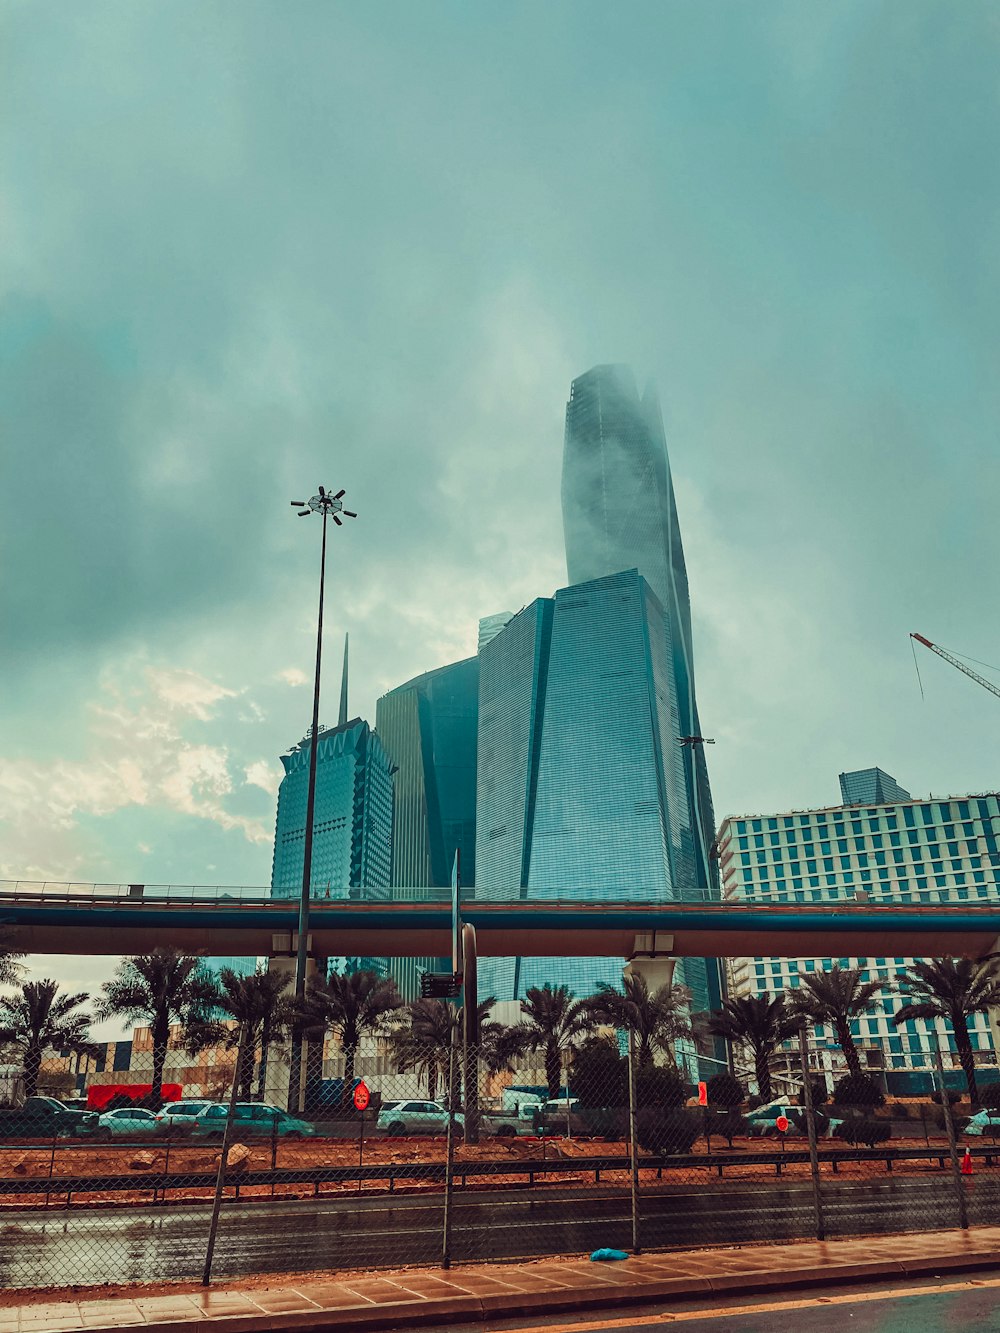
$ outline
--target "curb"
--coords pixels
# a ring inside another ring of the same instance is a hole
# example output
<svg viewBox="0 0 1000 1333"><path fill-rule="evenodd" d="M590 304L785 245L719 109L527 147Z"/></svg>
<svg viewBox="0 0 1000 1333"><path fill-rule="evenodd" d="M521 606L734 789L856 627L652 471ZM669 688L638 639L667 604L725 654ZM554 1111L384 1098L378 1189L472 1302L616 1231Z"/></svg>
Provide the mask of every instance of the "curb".
<svg viewBox="0 0 1000 1333"><path fill-rule="evenodd" d="M312 1312L244 1314L145 1323L142 1333L255 1333L263 1328L291 1333L320 1333L324 1330L367 1330L474 1321L540 1314L641 1306L718 1293L733 1296L879 1279L928 1276L1000 1268L1000 1250L961 1255L949 1254L897 1261L879 1260L757 1272L721 1274L715 1277L680 1277L662 1280L642 1280L628 1286L613 1280L598 1279L592 1286L555 1290L446 1297L361 1306L355 1305ZM115 1321L104 1327L87 1321L87 1333L116 1333L124 1327Z"/></svg>

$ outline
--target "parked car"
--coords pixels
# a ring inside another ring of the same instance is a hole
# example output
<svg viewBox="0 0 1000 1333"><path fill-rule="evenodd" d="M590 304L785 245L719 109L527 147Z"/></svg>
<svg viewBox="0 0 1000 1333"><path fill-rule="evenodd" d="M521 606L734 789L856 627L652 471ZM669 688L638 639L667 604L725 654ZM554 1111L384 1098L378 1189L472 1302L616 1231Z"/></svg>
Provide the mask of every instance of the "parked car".
<svg viewBox="0 0 1000 1333"><path fill-rule="evenodd" d="M185 1132L190 1130L193 1119L215 1103L208 1099L180 1101L166 1104L155 1115L158 1130L163 1131Z"/></svg>
<svg viewBox="0 0 1000 1333"><path fill-rule="evenodd" d="M383 1104L376 1121L376 1128L391 1135L442 1134L447 1132L448 1110L438 1102L411 1100ZM454 1119L457 1126L464 1126L463 1114L455 1112Z"/></svg>
<svg viewBox="0 0 1000 1333"><path fill-rule="evenodd" d="M779 1132L776 1123L779 1116L786 1116L790 1125L785 1133L789 1136L802 1136L806 1130L799 1127L799 1121L804 1119L804 1109L781 1102L771 1102L752 1111L747 1115L748 1133L753 1137L762 1137L777 1136ZM819 1108L816 1115L822 1114L829 1123L825 1129L820 1128L822 1121L817 1124L817 1137L831 1139L836 1129L844 1121L834 1117L827 1117Z"/></svg>
<svg viewBox="0 0 1000 1333"><path fill-rule="evenodd" d="M316 1133L313 1125L271 1105L255 1103L237 1103L234 1108L231 1138L235 1141L248 1137L263 1138L274 1136L292 1140L311 1136ZM196 1137L222 1139L229 1110L227 1103L211 1103L190 1120L192 1136Z"/></svg>
<svg viewBox="0 0 1000 1333"><path fill-rule="evenodd" d="M98 1137L139 1137L150 1138L156 1133L158 1126L157 1116L148 1110L137 1107L127 1107L105 1112L99 1116L97 1133Z"/></svg>
<svg viewBox="0 0 1000 1333"><path fill-rule="evenodd" d="M971 1116L964 1126L962 1132L971 1136L977 1136L988 1135L992 1137L1000 1137L1000 1111L984 1109Z"/></svg>
<svg viewBox="0 0 1000 1333"><path fill-rule="evenodd" d="M536 1112L540 1109L538 1102L522 1104L518 1107L496 1111L484 1111L481 1115L481 1129L486 1134L501 1137L528 1136L536 1134Z"/></svg>
<svg viewBox="0 0 1000 1333"><path fill-rule="evenodd" d="M582 1114L579 1100L571 1097L564 1096L545 1101L535 1112L536 1133L547 1135L559 1135L566 1136L587 1135L591 1133L590 1121Z"/></svg>
<svg viewBox="0 0 1000 1333"><path fill-rule="evenodd" d="M96 1113L70 1109L55 1098L43 1096L28 1097L21 1108L0 1110L0 1138L49 1138L61 1136L86 1135L94 1133L99 1125Z"/></svg>

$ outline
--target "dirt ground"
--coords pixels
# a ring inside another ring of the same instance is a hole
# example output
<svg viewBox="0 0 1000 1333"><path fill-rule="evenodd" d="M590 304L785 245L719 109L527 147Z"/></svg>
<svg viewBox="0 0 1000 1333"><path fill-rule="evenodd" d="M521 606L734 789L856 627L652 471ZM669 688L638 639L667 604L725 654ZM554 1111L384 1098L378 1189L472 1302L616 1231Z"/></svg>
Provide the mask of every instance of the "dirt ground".
<svg viewBox="0 0 1000 1333"><path fill-rule="evenodd" d="M0 1196L0 1212L28 1207L46 1209L117 1207L127 1204L178 1204L211 1198L212 1189L185 1187L185 1176L213 1174L219 1161L219 1145L202 1142L194 1144L172 1140L150 1147L137 1144L59 1145L53 1155L51 1147L13 1146L0 1153L0 1178L29 1179L92 1177L97 1188L46 1197L29 1192ZM336 1139L289 1142L252 1141L243 1170L262 1171L272 1168L302 1173L302 1180L271 1185L239 1185L239 1169L227 1172L226 1196L232 1198L238 1192L240 1200L305 1198L342 1193L377 1195L388 1191L390 1181L369 1180L359 1183L353 1173L359 1162L358 1143ZM455 1145L456 1187L509 1189L529 1186L529 1177L472 1173L467 1169L476 1162L522 1162L538 1167L546 1160L578 1160L583 1168L589 1157L625 1155L626 1143L593 1139L487 1139L475 1146ZM373 1139L363 1145L363 1166L443 1163L446 1149L444 1138ZM738 1138L733 1145L734 1162L725 1164L724 1179L763 1182L778 1178L776 1164L739 1164L740 1152L781 1151L778 1141ZM718 1177L715 1167L641 1167L640 1182L705 1183ZM838 1179L865 1179L886 1174L885 1160L838 1164ZM938 1160L893 1162L896 1175L922 1175L941 1172ZM536 1169L533 1173L535 1186L593 1182L593 1175L548 1174ZM442 1182L416 1179L392 1182L396 1194L440 1192ZM100 1191L100 1176L135 1174L135 1191ZM315 1184L309 1173L318 1166L343 1171L343 1179ZM629 1172L615 1170L601 1172L602 1185L627 1187ZM808 1178L809 1163L789 1164L780 1166L781 1178ZM143 1188L142 1176L167 1174L171 1181L166 1197L151 1184ZM892 1139L891 1149L926 1148L924 1138ZM1000 1165L976 1159L975 1171L1000 1171ZM788 1152L804 1149L805 1140L797 1136L787 1141ZM712 1153L729 1152L725 1139L713 1138ZM708 1149L703 1138L691 1148L694 1156L706 1156ZM940 1149L947 1165L947 1143L932 1140L931 1146ZM820 1144L821 1163L834 1142ZM824 1174L833 1167L823 1163Z"/></svg>

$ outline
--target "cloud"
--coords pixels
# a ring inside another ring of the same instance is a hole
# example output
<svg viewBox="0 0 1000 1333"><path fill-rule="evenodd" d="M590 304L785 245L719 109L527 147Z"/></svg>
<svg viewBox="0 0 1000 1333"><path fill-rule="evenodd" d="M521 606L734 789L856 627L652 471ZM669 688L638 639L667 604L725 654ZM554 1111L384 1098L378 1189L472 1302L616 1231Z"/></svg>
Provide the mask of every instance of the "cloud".
<svg viewBox="0 0 1000 1333"><path fill-rule="evenodd" d="M281 780L282 770L277 766L271 764L265 760L258 760L247 766L245 770L245 780L246 784L259 787L266 792L272 795L276 794Z"/></svg>
<svg viewBox="0 0 1000 1333"><path fill-rule="evenodd" d="M283 681L290 686L297 687L307 684L308 680L306 673L298 668L290 667L282 670L277 673L277 678Z"/></svg>
<svg viewBox="0 0 1000 1333"><path fill-rule="evenodd" d="M218 704L243 694L189 670L126 663L116 672L104 672L98 697L90 701L84 758L43 760L20 755L16 760L0 757L0 825L6 829L4 860L0 861L0 875L12 878L57 878L76 874L80 859L65 852L84 821L105 820L133 808L211 822L224 831L238 833L250 844L269 845L273 837L269 821L231 809L227 801L235 789L229 745L203 742L188 734L188 727L215 719ZM256 778L267 765L253 766Z"/></svg>

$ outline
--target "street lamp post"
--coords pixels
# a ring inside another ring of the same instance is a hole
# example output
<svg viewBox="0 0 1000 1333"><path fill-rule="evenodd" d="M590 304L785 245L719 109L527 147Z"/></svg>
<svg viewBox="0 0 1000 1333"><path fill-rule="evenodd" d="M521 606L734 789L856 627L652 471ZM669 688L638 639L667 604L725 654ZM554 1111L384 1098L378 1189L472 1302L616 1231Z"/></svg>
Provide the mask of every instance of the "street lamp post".
<svg viewBox="0 0 1000 1333"><path fill-rule="evenodd" d="M303 870L300 900L294 990L296 1001L300 1003L304 1000L308 944L318 739L327 535L327 521L330 517L338 527L342 525L342 517L355 518L356 514L343 508L342 498L346 492L342 489L333 495L320 485L319 493L306 502L291 502L302 518L318 512L322 519L321 560L313 705L311 729L306 818L304 836ZM289 1108L302 1110L302 1031L297 1027L293 1034L291 1055Z"/></svg>

